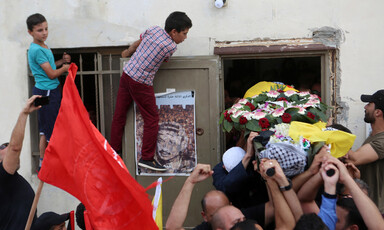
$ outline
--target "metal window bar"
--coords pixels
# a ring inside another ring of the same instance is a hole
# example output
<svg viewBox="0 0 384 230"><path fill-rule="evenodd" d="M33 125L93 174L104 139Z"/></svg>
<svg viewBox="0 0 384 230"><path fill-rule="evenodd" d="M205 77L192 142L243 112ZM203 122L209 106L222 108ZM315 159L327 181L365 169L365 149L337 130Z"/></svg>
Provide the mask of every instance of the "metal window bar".
<svg viewBox="0 0 384 230"><path fill-rule="evenodd" d="M114 90L113 85L113 76L111 72L109 75L110 89L110 93L109 97L110 101L111 109L110 113L113 114L114 112L114 101L113 94ZM112 68L112 54L109 54L109 70L112 70L113 66Z"/></svg>
<svg viewBox="0 0 384 230"><path fill-rule="evenodd" d="M104 137L105 135L105 120L104 99L103 89L102 72L103 74L102 67L102 55L98 52L95 56L95 69L97 65L97 69L98 71L97 78L95 74L95 87L99 86L98 87L96 91L96 102L97 124L100 124L100 128L99 126L98 128Z"/></svg>
<svg viewBox="0 0 384 230"><path fill-rule="evenodd" d="M79 60L80 68L79 66L80 72L78 72L78 73L80 77L80 93L82 101L84 102L84 92L83 77L83 61L82 54L80 54Z"/></svg>

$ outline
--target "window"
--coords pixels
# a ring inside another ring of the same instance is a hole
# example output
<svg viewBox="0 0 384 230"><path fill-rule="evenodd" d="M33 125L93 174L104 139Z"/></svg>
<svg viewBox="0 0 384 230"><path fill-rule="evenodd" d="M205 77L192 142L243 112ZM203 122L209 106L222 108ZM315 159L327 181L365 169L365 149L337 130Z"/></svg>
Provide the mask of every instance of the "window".
<svg viewBox="0 0 384 230"><path fill-rule="evenodd" d="M60 59L64 51L71 55L72 62L78 66L77 75L75 81L83 102L89 114L91 120L102 134L109 142L110 136L110 129L115 106L120 77L120 53L126 47L107 47L103 48L57 49L52 50L56 60ZM33 172L37 171L39 155L39 141L37 115L35 112L31 117L30 123L31 127L31 146L33 158L33 164L32 168ZM29 84L30 95L32 94L32 90L34 83L34 78L30 73ZM64 85L66 74L59 78L62 87Z"/></svg>

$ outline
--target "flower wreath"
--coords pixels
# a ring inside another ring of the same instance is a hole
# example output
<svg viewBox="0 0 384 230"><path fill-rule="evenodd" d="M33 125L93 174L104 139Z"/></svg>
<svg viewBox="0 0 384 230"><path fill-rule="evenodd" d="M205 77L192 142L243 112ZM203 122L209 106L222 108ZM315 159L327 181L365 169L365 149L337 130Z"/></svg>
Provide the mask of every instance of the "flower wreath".
<svg viewBox="0 0 384 230"><path fill-rule="evenodd" d="M252 97L241 99L230 108L224 111L221 115L220 120L220 124L223 124L223 130L230 133L233 128L240 131L245 130L246 134L253 130L257 132L269 130L278 124L285 123L289 124L292 121L299 121L313 124L319 121L326 122L327 118L326 113L328 106L321 102L320 98L316 95L308 92L297 92L294 90L290 90L284 91L286 85L277 85L273 87L272 86L270 91L261 93Z"/></svg>

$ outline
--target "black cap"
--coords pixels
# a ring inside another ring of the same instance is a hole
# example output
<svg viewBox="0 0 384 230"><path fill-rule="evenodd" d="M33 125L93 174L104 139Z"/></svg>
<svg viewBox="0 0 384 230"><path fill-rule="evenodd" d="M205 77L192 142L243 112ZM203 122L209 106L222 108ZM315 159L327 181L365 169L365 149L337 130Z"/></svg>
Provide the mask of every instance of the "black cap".
<svg viewBox="0 0 384 230"><path fill-rule="evenodd" d="M69 213L64 214L60 215L54 212L45 212L37 218L35 222L31 228L31 230L48 230L53 226L58 225L64 222L70 218L70 217Z"/></svg>
<svg viewBox="0 0 384 230"><path fill-rule="evenodd" d="M364 102L373 102L375 104L376 108L382 110L384 113L384 90L380 90L371 95L361 95L361 101Z"/></svg>

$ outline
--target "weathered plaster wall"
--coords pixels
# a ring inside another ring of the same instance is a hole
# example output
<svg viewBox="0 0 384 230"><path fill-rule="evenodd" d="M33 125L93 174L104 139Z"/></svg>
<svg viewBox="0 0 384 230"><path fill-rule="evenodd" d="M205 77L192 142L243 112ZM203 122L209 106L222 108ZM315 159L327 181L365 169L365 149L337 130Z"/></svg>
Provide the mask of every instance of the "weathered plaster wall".
<svg viewBox="0 0 384 230"><path fill-rule="evenodd" d="M0 141L8 140L17 117L28 96L27 68L26 51L31 41L26 29L25 20L31 14L39 12L46 16L49 24L49 37L47 41L51 48L110 46L124 45L137 39L139 34L148 27L154 25L164 26L164 21L170 12L178 10L187 12L193 21L193 26L186 41L180 45L176 55L188 56L213 54L214 41L238 41L258 39L274 39L311 38L314 30L327 26L342 31L344 35L343 41L339 43L340 53L338 76L340 87L340 103L344 108L339 117L340 122L353 130L358 135L355 148L361 144L365 135L365 126L363 122L363 104L359 99L361 93L372 93L384 86L384 81L381 75L384 71L384 58L382 38L384 34L384 22L382 14L384 7L384 2L379 0L368 0L364 1L350 0L331 1L299 0L292 1L282 0L229 0L227 8L215 9L212 0L183 1L179 0L65 0L0 0L0 121ZM48 210L63 212L74 208L77 204L77 200L50 186L45 186L39 206L39 213ZM30 136L27 128L22 155L22 164L20 172L37 188L37 180L30 172Z"/></svg>

